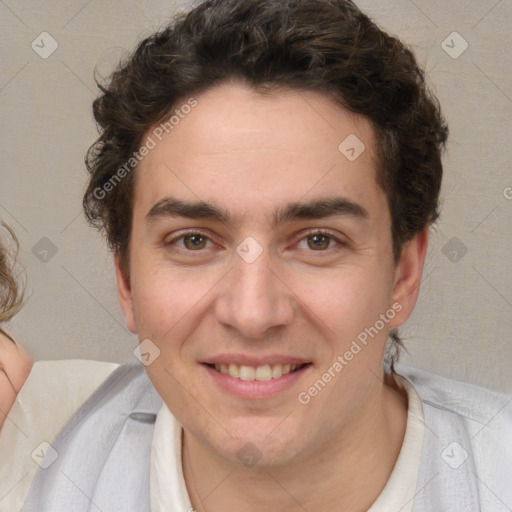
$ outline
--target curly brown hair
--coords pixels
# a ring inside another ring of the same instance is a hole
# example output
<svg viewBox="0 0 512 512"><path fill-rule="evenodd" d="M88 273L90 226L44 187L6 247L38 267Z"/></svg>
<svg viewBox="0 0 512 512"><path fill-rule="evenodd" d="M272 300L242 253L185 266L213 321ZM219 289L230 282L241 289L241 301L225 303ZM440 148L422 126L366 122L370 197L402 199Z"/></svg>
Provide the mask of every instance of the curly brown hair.
<svg viewBox="0 0 512 512"><path fill-rule="evenodd" d="M364 116L371 122L377 137L379 163L377 179L388 198L392 221L392 236L395 259L399 257L402 245L438 217L438 199L442 175L441 153L447 137L447 129L436 98L426 88L424 75L411 51L400 41L384 32L349 0L207 0L186 13L178 15L166 28L142 41L131 57L114 72L107 85L97 84L103 94L93 103L93 113L101 131L86 157L90 180L83 202L88 221L105 231L109 245L126 265L130 234L133 191L133 172L128 174L111 190L104 187L137 150L146 131L165 118L180 101L230 79L237 79L264 93L283 87L323 92L348 109ZM110 191L98 198L98 189Z"/></svg>
<svg viewBox="0 0 512 512"><path fill-rule="evenodd" d="M106 233L109 246L119 255L122 269L129 275L128 251L131 231L134 175L125 165L141 145L143 136L151 127L165 119L181 102L223 82L236 79L262 93L271 93L282 88L321 92L349 110L365 117L371 122L376 136L378 161L377 182L387 196L392 222L392 237L395 262L399 259L402 245L438 218L438 205L442 174L441 154L447 139L448 130L437 101L427 87L424 75L411 51L399 40L384 32L349 0L207 0L173 19L167 27L142 41L131 57L116 70L105 85L97 84L103 93L93 104L94 116L100 128L100 136L87 153L86 164L90 174L90 181L83 202L87 219Z"/></svg>
<svg viewBox="0 0 512 512"><path fill-rule="evenodd" d="M10 319L21 309L23 302L23 291L15 277L14 272L19 246L18 240L10 227L3 223L0 224L8 233L13 243L12 249L6 243L0 242L0 324ZM0 328L0 332L13 341L10 335Z"/></svg>

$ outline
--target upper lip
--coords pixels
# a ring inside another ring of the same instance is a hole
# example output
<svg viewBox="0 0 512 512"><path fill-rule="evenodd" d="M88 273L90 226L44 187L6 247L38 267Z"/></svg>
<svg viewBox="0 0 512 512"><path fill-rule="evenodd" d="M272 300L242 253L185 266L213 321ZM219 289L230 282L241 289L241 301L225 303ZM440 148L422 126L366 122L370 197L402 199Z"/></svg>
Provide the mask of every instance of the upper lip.
<svg viewBox="0 0 512 512"><path fill-rule="evenodd" d="M312 361L292 356L280 355L271 355L255 357L243 354L220 354L206 359L202 363L216 365L233 363L239 365L256 367L266 365L274 365L279 364L284 365L288 364L303 365Z"/></svg>

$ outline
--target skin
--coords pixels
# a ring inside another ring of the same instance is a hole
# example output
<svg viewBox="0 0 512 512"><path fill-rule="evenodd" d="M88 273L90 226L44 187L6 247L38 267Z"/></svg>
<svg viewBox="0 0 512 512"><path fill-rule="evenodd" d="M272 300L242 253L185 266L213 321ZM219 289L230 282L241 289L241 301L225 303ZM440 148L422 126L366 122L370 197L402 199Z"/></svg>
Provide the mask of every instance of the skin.
<svg viewBox="0 0 512 512"><path fill-rule="evenodd" d="M27 351L17 343L13 343L8 337L0 332L0 428L4 425L5 419L13 404L19 391L28 377L33 363L31 358Z"/></svg>
<svg viewBox="0 0 512 512"><path fill-rule="evenodd" d="M405 246L397 266L393 261L390 216L385 194L377 185L374 136L369 121L340 107L320 93L281 90L265 97L236 81L214 87L197 97L198 105L144 158L136 172L129 279L116 256L118 295L129 329L142 340L151 339L161 353L146 369L151 380L173 414L184 427L183 464L185 478L192 504L197 510L354 510L366 510L384 488L400 450L406 426L407 398L383 377L381 366L388 328L401 325L409 316L416 302L427 244L427 228ZM312 364L292 386L271 399L251 400L230 395L216 385L202 363L219 354L284 355L303 358ZM310 387L350 346L359 333L373 324L397 301L402 309L307 406L299 403L296 395ZM289 220L273 227L272 220L277 207L340 196L363 207L368 217L344 215ZM235 222L227 225L217 220L160 214L147 217L156 204L170 196L185 201L204 201L230 213ZM365 143L366 150L352 163L337 148L350 133ZM250 265L235 252L238 245L251 235L264 251ZM243 466L236 454L248 443L255 446L261 457L254 467ZM330 231L326 249L317 250L309 235L319 229ZM207 236L198 249L184 244L184 229Z"/></svg>

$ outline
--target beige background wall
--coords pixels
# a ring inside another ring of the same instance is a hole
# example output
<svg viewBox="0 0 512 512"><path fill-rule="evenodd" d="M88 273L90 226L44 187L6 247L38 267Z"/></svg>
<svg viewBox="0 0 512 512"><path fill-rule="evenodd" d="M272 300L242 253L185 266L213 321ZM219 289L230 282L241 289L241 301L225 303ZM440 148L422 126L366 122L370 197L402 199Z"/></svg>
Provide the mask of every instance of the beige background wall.
<svg viewBox="0 0 512 512"><path fill-rule="evenodd" d="M0 0L0 113L2 121L0 136L0 218L15 228L22 245L21 257L28 277L29 302L9 327L38 359L79 358L132 361L136 338L127 331L116 299L112 262L100 237L86 225L81 213L81 198L86 178L83 156L96 134L90 107L96 93L93 72L96 65L99 75L106 74L124 52L133 48L136 42L163 24L181 3L161 0L131 1L63 1ZM428 71L452 131L446 159L442 219L432 235L419 304L404 330L410 354L403 360L454 377L505 390L512 390L512 259L512 168L512 76L510 58L512 51L512 0L381 0L356 2L389 31L409 42ZM44 57L58 43L58 47L50 56Z"/></svg>

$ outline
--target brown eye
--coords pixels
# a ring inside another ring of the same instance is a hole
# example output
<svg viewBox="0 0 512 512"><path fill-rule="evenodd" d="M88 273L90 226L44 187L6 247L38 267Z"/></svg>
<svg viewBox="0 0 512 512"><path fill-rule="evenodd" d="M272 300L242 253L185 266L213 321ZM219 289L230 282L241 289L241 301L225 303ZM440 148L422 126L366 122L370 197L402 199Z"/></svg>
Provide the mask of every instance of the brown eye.
<svg viewBox="0 0 512 512"><path fill-rule="evenodd" d="M193 234L191 235L187 235L183 237L183 242L185 247L189 250L194 250L203 249L206 245L208 239L200 234Z"/></svg>
<svg viewBox="0 0 512 512"><path fill-rule="evenodd" d="M308 247L314 250L320 250L327 249L330 243L331 237L323 234L314 234L307 237L308 241Z"/></svg>

